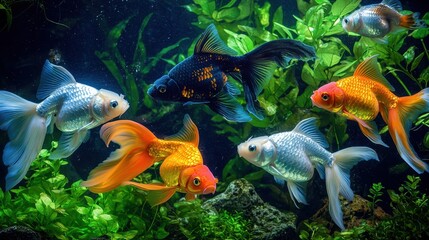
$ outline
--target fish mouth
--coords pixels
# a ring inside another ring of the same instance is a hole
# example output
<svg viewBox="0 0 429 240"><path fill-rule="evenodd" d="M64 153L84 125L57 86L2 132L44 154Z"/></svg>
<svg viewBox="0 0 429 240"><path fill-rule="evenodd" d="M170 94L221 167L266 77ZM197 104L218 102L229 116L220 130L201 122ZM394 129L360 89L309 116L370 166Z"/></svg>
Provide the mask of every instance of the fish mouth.
<svg viewBox="0 0 429 240"><path fill-rule="evenodd" d="M203 190L203 194L215 193L216 189L216 186L214 185L212 185L207 187Z"/></svg>

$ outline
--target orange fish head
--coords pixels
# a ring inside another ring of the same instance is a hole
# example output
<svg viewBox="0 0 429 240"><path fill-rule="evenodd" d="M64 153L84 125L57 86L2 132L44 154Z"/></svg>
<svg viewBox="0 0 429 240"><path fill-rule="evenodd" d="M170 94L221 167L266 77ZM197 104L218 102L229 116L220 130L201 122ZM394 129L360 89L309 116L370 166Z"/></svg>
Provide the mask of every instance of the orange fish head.
<svg viewBox="0 0 429 240"><path fill-rule="evenodd" d="M179 180L180 187L187 193L194 194L204 194L215 193L216 189L216 185L218 181L218 179L214 177L212 173L207 166L203 165L196 165L198 166L189 167L185 169L180 173Z"/></svg>
<svg viewBox="0 0 429 240"><path fill-rule="evenodd" d="M313 91L311 98L313 105L326 110L333 112L338 112L342 107L344 103L344 101L345 95L343 90L337 86L336 82L332 82L325 85L324 85L317 90Z"/></svg>

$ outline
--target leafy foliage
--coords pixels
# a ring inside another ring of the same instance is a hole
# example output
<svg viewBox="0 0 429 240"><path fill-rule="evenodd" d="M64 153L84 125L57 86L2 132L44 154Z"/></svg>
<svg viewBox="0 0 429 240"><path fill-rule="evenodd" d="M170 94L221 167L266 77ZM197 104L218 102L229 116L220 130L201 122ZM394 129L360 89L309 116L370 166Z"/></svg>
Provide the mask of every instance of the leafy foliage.
<svg viewBox="0 0 429 240"><path fill-rule="evenodd" d="M368 196L370 200L369 205L372 211L374 217L374 215L375 207L377 203L382 201L380 197L384 194L383 193L382 191L384 188L380 182L378 183L373 183L372 187L369 189L370 193Z"/></svg>
<svg viewBox="0 0 429 240"><path fill-rule="evenodd" d="M426 193L419 192L419 188L421 180L419 177L409 175L404 183L399 187L398 191L388 190L390 198L390 204L393 214L391 217L381 220L373 226L363 222L360 226L340 232L336 232L333 234L324 226L316 222L305 221L305 227L300 233L300 239L391 239L427 239L429 236L428 232L429 228L428 224L429 220L429 199ZM370 197L373 203L381 195L382 185L379 183L373 185Z"/></svg>
<svg viewBox="0 0 429 240"><path fill-rule="evenodd" d="M149 96L146 93L150 85L143 81L137 81L137 79L145 79L145 76L162 60L164 55L177 48L184 39L179 40L177 43L164 48L153 57L148 57L146 47L143 41L143 35L146 28L152 15L151 13L143 19L138 32L136 44L133 56L131 60L127 60L120 51L119 48L120 41L122 34L133 16L121 21L111 29L107 35L105 43L105 49L102 51L96 51L95 53L111 73L121 88L130 104L130 111L134 116L143 106L158 113L162 113L164 110L158 110L153 108L153 103ZM167 61L168 62L174 64L176 62Z"/></svg>
<svg viewBox="0 0 429 240"><path fill-rule="evenodd" d="M193 201L186 201L178 202L174 204L178 218L170 223L179 225L181 231L187 239L250 239L249 230L250 226L248 221L239 214L232 214L226 211L221 211L218 213L210 213L203 209L201 205L201 200L197 200Z"/></svg>
<svg viewBox="0 0 429 240"><path fill-rule="evenodd" d="M53 161L48 159L51 152L58 144L53 141L51 150L43 149L31 166L26 185L10 191L4 192L0 189L0 228L16 225L24 225L58 239L89 239L104 236L108 236L113 239L151 238L164 239L169 233L164 229L168 221L166 207L151 208L144 200L140 192L133 188L126 187L117 189L105 194L100 194L95 197L87 195L86 188L80 186L80 181L75 182L68 186L68 180L60 171L61 167L68 164L65 160L57 160ZM150 174L142 174L138 180L147 182L151 178Z"/></svg>

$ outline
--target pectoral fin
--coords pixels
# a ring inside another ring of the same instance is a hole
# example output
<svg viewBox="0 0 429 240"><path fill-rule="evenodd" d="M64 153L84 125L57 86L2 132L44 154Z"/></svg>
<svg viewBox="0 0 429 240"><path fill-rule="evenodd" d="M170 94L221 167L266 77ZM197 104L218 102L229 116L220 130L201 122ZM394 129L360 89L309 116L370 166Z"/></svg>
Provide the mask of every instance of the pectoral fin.
<svg viewBox="0 0 429 240"><path fill-rule="evenodd" d="M89 136L89 130L85 129L79 131L67 133L63 133L60 138L58 145L58 148L52 153L51 154L49 158L52 159L59 159L68 157L80 146L82 142L88 140Z"/></svg>
<svg viewBox="0 0 429 240"><path fill-rule="evenodd" d="M155 206L163 203L167 201L173 196L176 191L177 187L176 186L168 187L166 185L162 184L143 184L130 181L125 181L127 182L122 183L122 185L130 185L138 188L142 190L147 191L147 196L146 198L149 203L151 206Z"/></svg>
<svg viewBox="0 0 429 240"><path fill-rule="evenodd" d="M357 122L363 134L371 141L376 144L379 144L386 147L390 147L388 145L383 142L379 133L378 132L378 128L375 122L371 121L365 121L346 111L342 113L348 118Z"/></svg>

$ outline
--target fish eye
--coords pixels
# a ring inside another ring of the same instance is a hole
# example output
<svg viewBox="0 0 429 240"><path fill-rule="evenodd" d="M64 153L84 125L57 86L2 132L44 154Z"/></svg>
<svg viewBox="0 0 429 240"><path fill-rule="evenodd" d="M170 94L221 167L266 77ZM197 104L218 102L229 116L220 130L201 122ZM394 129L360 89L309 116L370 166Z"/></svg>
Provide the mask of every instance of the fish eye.
<svg viewBox="0 0 429 240"><path fill-rule="evenodd" d="M349 21L348 18L345 18L344 20L345 24L348 24Z"/></svg>
<svg viewBox="0 0 429 240"><path fill-rule="evenodd" d="M158 87L158 91L161 93L165 93L166 91L166 87L163 85L162 85Z"/></svg>
<svg viewBox="0 0 429 240"><path fill-rule="evenodd" d="M330 98L328 93L325 92L321 94L321 97L323 101L328 101L329 99Z"/></svg>
<svg viewBox="0 0 429 240"><path fill-rule="evenodd" d="M251 145L249 145L248 149L251 153L252 152L256 151L257 147L253 144Z"/></svg>
<svg viewBox="0 0 429 240"><path fill-rule="evenodd" d="M195 186L199 186L201 183L201 181L199 177L197 177L193 179L193 183Z"/></svg>
<svg viewBox="0 0 429 240"><path fill-rule="evenodd" d="M112 108L116 108L118 106L118 102L116 100L112 100L110 101L110 105Z"/></svg>

